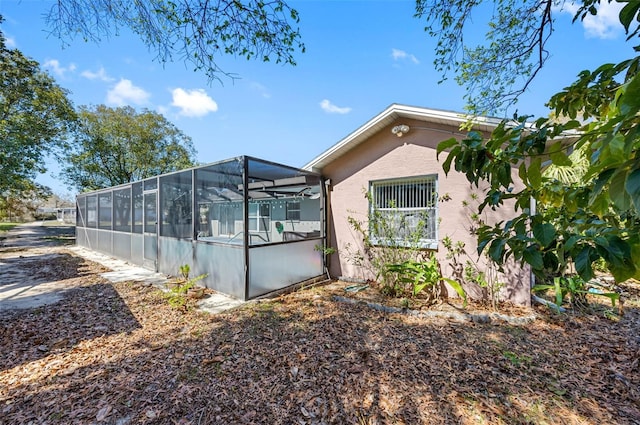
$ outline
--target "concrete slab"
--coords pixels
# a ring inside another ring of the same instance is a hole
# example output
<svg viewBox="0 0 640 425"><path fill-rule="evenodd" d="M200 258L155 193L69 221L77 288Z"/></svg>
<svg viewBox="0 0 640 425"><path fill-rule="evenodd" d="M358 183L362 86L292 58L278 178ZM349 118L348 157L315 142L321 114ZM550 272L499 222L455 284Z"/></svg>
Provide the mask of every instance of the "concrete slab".
<svg viewBox="0 0 640 425"><path fill-rule="evenodd" d="M18 309L28 309L56 303L62 299L65 292L71 287L67 281L48 278L52 275L50 264L63 257L61 253L53 252L51 247L41 249L28 249L16 251L0 251L0 312Z"/></svg>
<svg viewBox="0 0 640 425"><path fill-rule="evenodd" d="M0 290L0 312L18 309L24 309L35 308L56 303L62 299L65 291L70 289L64 285L58 282L45 282L34 285L17 283L10 285L4 285Z"/></svg>
<svg viewBox="0 0 640 425"><path fill-rule="evenodd" d="M165 283L169 280L169 276L146 269L128 262L89 250L83 247L74 246L69 248L73 253L86 259L103 265L112 270L109 272L101 273L100 276L114 283L128 281L137 281L151 284L161 289L165 289Z"/></svg>
<svg viewBox="0 0 640 425"><path fill-rule="evenodd" d="M198 302L198 308L209 313L214 314L220 313L237 307L245 303L244 301L233 298L219 293L214 293L216 294L211 294L206 297Z"/></svg>

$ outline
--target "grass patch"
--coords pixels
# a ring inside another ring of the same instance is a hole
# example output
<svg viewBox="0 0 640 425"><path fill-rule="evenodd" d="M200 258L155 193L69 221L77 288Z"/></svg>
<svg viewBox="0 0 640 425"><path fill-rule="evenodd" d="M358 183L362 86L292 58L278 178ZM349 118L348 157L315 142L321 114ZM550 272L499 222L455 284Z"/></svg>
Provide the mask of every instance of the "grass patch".
<svg viewBox="0 0 640 425"><path fill-rule="evenodd" d="M47 236L42 239L54 242L59 245L71 245L75 244L75 235L63 235L59 236Z"/></svg>
<svg viewBox="0 0 640 425"><path fill-rule="evenodd" d="M54 227L67 228L71 228L75 227L75 224L69 223L64 223L57 220L46 220L41 222L41 225L45 227Z"/></svg>
<svg viewBox="0 0 640 425"><path fill-rule="evenodd" d="M1 222L0 225L0 233L5 232L10 230L19 224L20 223L8 222Z"/></svg>

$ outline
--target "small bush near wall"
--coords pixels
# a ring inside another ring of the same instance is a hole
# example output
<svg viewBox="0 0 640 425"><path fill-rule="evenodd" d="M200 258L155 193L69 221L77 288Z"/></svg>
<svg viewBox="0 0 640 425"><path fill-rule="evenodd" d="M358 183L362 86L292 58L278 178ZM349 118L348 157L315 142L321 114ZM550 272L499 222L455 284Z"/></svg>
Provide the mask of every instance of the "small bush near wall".
<svg viewBox="0 0 640 425"><path fill-rule="evenodd" d="M404 223L407 218L400 209L394 208L391 214L388 209L383 213L374 207L368 212L366 221L349 216L348 221L351 227L363 241L361 247L345 246L346 257L351 264L365 269L374 277L382 293L394 297L415 297L422 293L430 300L435 301L446 295L438 261L433 255L433 251L424 249L423 241L427 238L429 217L420 217L416 224L414 216L411 223ZM465 295L460 285L452 281L454 288L464 299ZM370 193L366 193L371 205Z"/></svg>

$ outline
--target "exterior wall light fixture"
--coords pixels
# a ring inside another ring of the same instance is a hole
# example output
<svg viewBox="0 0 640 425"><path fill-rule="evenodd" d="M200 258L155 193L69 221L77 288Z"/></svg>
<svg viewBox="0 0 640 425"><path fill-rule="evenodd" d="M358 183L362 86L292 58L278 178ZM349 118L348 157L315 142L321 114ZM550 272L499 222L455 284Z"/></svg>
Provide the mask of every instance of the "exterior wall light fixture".
<svg viewBox="0 0 640 425"><path fill-rule="evenodd" d="M410 128L408 125L402 124L400 125L394 126L391 130L392 134L394 134L398 137L402 137L405 134L409 132Z"/></svg>

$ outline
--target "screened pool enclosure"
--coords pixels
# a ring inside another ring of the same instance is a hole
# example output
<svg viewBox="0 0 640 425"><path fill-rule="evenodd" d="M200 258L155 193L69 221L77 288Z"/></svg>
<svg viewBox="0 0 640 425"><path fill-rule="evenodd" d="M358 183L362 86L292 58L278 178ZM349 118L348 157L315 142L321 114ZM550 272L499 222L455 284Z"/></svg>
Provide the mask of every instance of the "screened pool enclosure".
<svg viewBox="0 0 640 425"><path fill-rule="evenodd" d="M79 195L77 199L77 244L166 274L176 275L183 264L191 266L191 276L206 274L203 284L212 289L242 299L250 299L323 274L324 267L322 253L315 246L322 246L325 234L324 189L320 175L273 163L244 156L237 158L151 178L137 182Z"/></svg>

